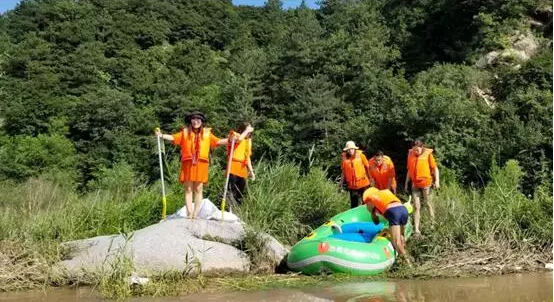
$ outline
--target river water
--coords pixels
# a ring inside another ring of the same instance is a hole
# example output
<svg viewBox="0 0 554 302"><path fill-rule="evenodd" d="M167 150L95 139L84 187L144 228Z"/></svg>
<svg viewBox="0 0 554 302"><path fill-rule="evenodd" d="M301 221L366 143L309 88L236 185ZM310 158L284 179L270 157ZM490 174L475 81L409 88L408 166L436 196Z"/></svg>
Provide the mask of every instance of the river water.
<svg viewBox="0 0 554 302"><path fill-rule="evenodd" d="M136 302L188 302L197 301L208 302L239 301L243 302L256 301L297 301L316 302L333 301L352 302L356 301L375 302L490 302L494 301L511 302L534 302L553 301L553 273L541 273L539 274L522 274L488 277L445 279L417 280L373 281L349 283L298 289L278 289L266 291L210 294L195 294L177 297L160 297L136 298L125 300ZM91 302L108 301L101 298L90 288L78 289L56 289L44 291L31 291L16 293L0 293L0 301L40 302Z"/></svg>

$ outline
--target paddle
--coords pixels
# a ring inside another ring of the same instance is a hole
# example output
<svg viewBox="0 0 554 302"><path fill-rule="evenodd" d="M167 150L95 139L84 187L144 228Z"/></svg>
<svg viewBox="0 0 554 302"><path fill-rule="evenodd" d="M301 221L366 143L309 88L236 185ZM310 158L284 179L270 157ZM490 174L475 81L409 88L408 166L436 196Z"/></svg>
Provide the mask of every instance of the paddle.
<svg viewBox="0 0 554 302"><path fill-rule="evenodd" d="M163 164L161 146L162 145L161 138L159 135L155 135L157 136L157 144L159 159L160 168L160 172L162 191L162 219L166 221L166 198L164 181L163 170ZM156 133L160 133L160 129L156 127Z"/></svg>
<svg viewBox="0 0 554 302"><path fill-rule="evenodd" d="M233 155L235 143L235 141L234 134L231 139L231 145L228 162L226 172L226 179L223 194L221 205L222 218L222 222L224 219L224 215L226 203L226 198L228 186L230 175L231 163Z"/></svg>

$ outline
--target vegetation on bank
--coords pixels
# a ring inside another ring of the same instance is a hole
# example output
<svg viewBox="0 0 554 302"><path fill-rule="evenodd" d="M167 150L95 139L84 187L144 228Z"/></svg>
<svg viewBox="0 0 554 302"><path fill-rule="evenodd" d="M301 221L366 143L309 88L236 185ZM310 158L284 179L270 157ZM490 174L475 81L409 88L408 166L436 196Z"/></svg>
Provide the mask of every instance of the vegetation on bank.
<svg viewBox="0 0 554 302"><path fill-rule="evenodd" d="M294 276L244 276L231 282L240 288L227 287L229 279L190 278L186 272L172 272L157 278L147 287L128 287L125 279L133 269L123 258L113 274L88 276L87 280L67 280L52 273L51 266L67 255L60 242L115 233L125 234L160 221L159 171L152 132L156 125L169 132L179 129L188 110L204 110L215 133L223 137L238 121L249 120L254 124L254 158L258 179L250 185L250 194L238 213L245 222L291 245L333 215L348 208L347 197L336 190L340 149L346 140L354 140L368 152L380 148L396 162L399 184L404 182L406 153L411 141L420 137L435 151L444 181L436 195L437 223L423 219L424 238L408 243L416 268L396 267L388 276L413 277L500 273L534 268L552 259L552 0L510 0L366 1L324 0L316 11L304 6L284 11L280 0L268 0L264 7L233 6L231 1L175 0L161 1L27 0L0 17L0 247L0 290L16 290L40 286L82 283L95 285L109 297L122 297L134 294L169 294L181 291L183 281L193 291L217 288L243 289L273 282L280 285L329 279ZM168 186L168 214L183 205L183 189L175 181L179 167L177 150L168 146L165 166ZM206 195L217 204L223 181L223 149L214 150ZM246 240L240 244L255 262L262 263L256 243Z"/></svg>
<svg viewBox="0 0 554 302"><path fill-rule="evenodd" d="M215 290L211 277L191 277L185 272L171 272L153 279L151 285L130 287L127 282L133 271L132 265L122 257L112 273L91 275L79 280L68 280L53 274L52 265L64 258L68 251L61 249L59 244L64 241L117 233L126 234L160 220L160 184L140 185L140 177L133 172L128 165L120 165L100 176L96 190L85 195L77 194L57 183L41 178L31 179L22 184L4 183L0 186L0 195L7 196L0 207L0 290L15 290L47 285L94 284L107 296L122 297L137 294L175 294L183 291L182 284L190 284L186 288L191 291ZM496 167L491 171L490 180L483 189L462 188L454 182L446 180L436 196L437 222L432 225L427 217L423 221L424 238L410 241L408 246L416 264L415 268L397 267L383 277L422 277L501 273L536 269L551 259L552 237L552 197L550 192L539 189L533 198L525 196L518 188L523 174L516 161L509 161L503 168ZM255 168L259 179L250 184L250 193L238 215L256 230L268 232L287 245L292 245L333 215L348 208L347 196L337 192L336 183L327 179L323 170L314 166L306 173L301 173L298 166L290 163L261 161ZM265 267L257 278L250 276L218 278L219 289L252 289L256 286L289 285L298 281L302 284L327 280L323 277L312 279L294 275L290 276L268 277L263 274L272 268ZM182 187L173 183L169 188L168 208L170 213L182 206ZM242 247L259 267L263 267L262 258L256 259L256 242L246 241ZM217 204L219 189L212 185L207 196ZM212 179L222 177L218 171Z"/></svg>

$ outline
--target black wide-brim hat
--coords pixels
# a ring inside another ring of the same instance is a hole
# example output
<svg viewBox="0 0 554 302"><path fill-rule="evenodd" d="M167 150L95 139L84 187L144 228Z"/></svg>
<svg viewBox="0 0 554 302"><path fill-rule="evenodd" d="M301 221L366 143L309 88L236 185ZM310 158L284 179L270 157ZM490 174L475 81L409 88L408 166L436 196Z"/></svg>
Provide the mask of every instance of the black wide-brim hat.
<svg viewBox="0 0 554 302"><path fill-rule="evenodd" d="M206 118L204 114L200 112L193 112L185 116L185 122L188 124L190 124L193 117L199 118L204 124L206 122Z"/></svg>

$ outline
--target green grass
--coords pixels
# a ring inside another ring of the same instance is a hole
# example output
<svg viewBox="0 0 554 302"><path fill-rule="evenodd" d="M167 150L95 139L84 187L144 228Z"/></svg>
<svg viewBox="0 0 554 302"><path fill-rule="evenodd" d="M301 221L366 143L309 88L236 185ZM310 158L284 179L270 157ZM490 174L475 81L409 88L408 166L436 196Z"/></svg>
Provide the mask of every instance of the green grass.
<svg viewBox="0 0 554 302"><path fill-rule="evenodd" d="M513 249L524 249L532 246L538 249L549 249L552 245L552 195L545 192L544 187L540 187L533 198L528 197L521 193L518 189L523 174L516 161L508 161L504 168L493 167L491 174L491 180L483 190L471 189L464 189L454 183L447 184L441 188L434 198L436 206L436 225L431 225L427 216L423 218L423 230L427 229L427 235L426 245L420 245L417 254L436 255L469 246L490 245L500 244Z"/></svg>
<svg viewBox="0 0 554 302"><path fill-rule="evenodd" d="M335 214L348 209L348 202L346 194L337 193L337 185L328 180L324 171L318 168L313 168L306 174L302 175L298 166L278 161L274 163L258 165L256 173L260 178L251 184L249 193L238 213L242 220L255 229L264 231L272 235L284 244L292 245L314 228L322 224Z"/></svg>
<svg viewBox="0 0 554 302"><path fill-rule="evenodd" d="M170 295L183 292L183 284L187 284L186 292L226 290L247 290L278 286L291 286L321 282L337 282L348 276L312 277L292 275L251 275L217 278L193 277L187 272L170 272L152 278L152 282L145 286L131 286L126 282L132 271L131 263L122 258L111 272L101 273L82 280L66 280L52 274L51 265L64 258L69 252L60 247L60 242L116 233L125 234L160 221L160 183L147 185L124 164L103 172L87 194L78 194L70 185L41 178L30 179L23 183L4 182L0 184L0 291L19 290L50 285L65 285L75 282L95 285L104 296L114 298L142 295ZM519 184L523 175L516 161L510 161L502 168L494 167L491 172L491 180L483 189L463 188L454 183L445 183L434 197L437 215L436 223L432 224L424 211L422 220L423 239L410 241L408 245L416 264L414 269L398 266L382 277L416 278L480 273L474 268L480 264L465 260L482 257L505 267L519 263L524 259L537 262L551 260L552 234L552 193L542 185L531 198L519 192ZM271 271L264 256L265 252L257 237L259 232L269 233L286 245L290 246L334 215L349 208L347 194L337 192L337 185L328 179L324 170L315 167L304 173L294 164L278 161L258 163L256 167L257 181L249 183L249 194L237 213L250 227L244 240L235 245L245 251L253 263L254 271L261 273ZM168 183L168 214L183 206L183 188L173 181ZM223 179L223 171L214 167L211 172L211 182L204 192L217 205ZM522 257L530 254L537 256L533 258Z"/></svg>

